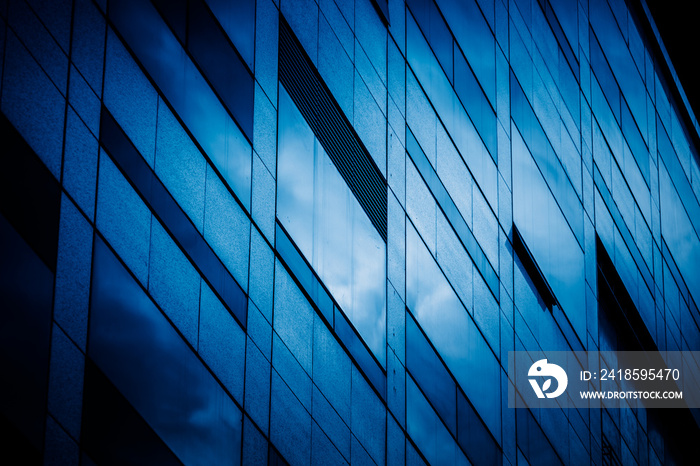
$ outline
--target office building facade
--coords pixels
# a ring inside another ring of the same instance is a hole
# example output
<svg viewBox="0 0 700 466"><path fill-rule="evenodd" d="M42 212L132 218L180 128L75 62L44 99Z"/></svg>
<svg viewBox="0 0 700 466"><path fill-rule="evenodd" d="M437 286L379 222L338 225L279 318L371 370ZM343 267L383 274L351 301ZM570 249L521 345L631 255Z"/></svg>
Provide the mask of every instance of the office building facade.
<svg viewBox="0 0 700 466"><path fill-rule="evenodd" d="M28 463L89 464L556 464L684 464L697 449L682 434L698 435L698 423L689 410L601 409L509 409L508 351L700 350L700 278L698 126L643 0L248 0L8 0L0 2L2 148L0 232L3 455L17 454Z"/></svg>

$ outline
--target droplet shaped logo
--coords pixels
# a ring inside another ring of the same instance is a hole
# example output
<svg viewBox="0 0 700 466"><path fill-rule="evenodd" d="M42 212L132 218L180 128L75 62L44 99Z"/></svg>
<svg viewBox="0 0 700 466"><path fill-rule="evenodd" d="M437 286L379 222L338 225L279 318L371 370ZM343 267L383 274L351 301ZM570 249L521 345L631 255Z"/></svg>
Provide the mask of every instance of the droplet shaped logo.
<svg viewBox="0 0 700 466"><path fill-rule="evenodd" d="M561 395L565 390L568 384L568 378L566 373L559 365L548 363L546 359L542 359L535 362L530 368L528 372L529 381L538 398L555 398ZM548 392L551 388L552 383L553 378L557 383L555 391ZM544 378L541 386L537 380Z"/></svg>

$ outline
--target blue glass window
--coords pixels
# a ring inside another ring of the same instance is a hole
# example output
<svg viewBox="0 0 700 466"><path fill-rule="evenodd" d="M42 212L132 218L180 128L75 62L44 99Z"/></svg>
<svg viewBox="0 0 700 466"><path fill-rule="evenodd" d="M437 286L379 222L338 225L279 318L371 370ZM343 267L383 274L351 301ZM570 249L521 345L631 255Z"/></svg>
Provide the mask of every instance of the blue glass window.
<svg viewBox="0 0 700 466"><path fill-rule="evenodd" d="M255 23L255 1L247 0L230 1L228 0L206 0L206 2L246 63L251 70L253 69L254 55Z"/></svg>
<svg viewBox="0 0 700 466"><path fill-rule="evenodd" d="M406 364L408 369L450 430L454 434L457 430L456 414L457 410L456 403L457 398L456 391L456 385L412 317L407 315L406 322Z"/></svg>
<svg viewBox="0 0 700 466"><path fill-rule="evenodd" d="M90 334L88 355L170 448L185 463L240 464L242 413L223 389L115 256L101 240L96 240L94 248Z"/></svg>
<svg viewBox="0 0 700 466"><path fill-rule="evenodd" d="M512 117L522 138L546 180L579 243L583 245L583 214L580 201L575 188L571 180L580 179L580 171L578 178L570 176L555 151L514 75L511 72L511 107ZM517 177L517 171L513 170L513 177ZM580 167L580 158L576 157ZM515 152L515 143L512 150Z"/></svg>
<svg viewBox="0 0 700 466"><path fill-rule="evenodd" d="M438 4L453 32L456 40L462 48L481 85L491 102L495 102L496 86L496 50L495 39L483 14L474 0L455 1L451 0L439 0Z"/></svg>
<svg viewBox="0 0 700 466"><path fill-rule="evenodd" d="M421 327L460 385L485 421L490 430L500 436L500 378L498 362L476 325L432 257L416 231L412 228L407 228L406 249L406 276L407 304ZM481 380L476 385L473 380Z"/></svg>
<svg viewBox="0 0 700 466"><path fill-rule="evenodd" d="M584 265L584 255L573 233L519 133L513 131L513 214L514 222L552 289L556 297L580 338L584 338L586 329Z"/></svg>
<svg viewBox="0 0 700 466"><path fill-rule="evenodd" d="M463 465L469 464L462 452L450 434L411 378L407 376L407 428L408 432L430 464Z"/></svg>
<svg viewBox="0 0 700 466"><path fill-rule="evenodd" d="M700 274L697 273L700 262L700 242L695 229L688 216L681 200L665 168L661 164L660 173L660 191L661 225L665 240L671 253L688 285L689 290L696 300L700 300Z"/></svg>
<svg viewBox="0 0 700 466"><path fill-rule="evenodd" d="M463 66L458 70L460 74L454 88L441 69L437 59L413 18L410 14L407 18L407 60L421 83L444 124L463 156L473 157L472 151L477 151L482 147L488 152L493 162L497 164L497 150L496 115L486 101L475 79L471 83L465 78L467 66ZM467 112L461 103L455 89L465 92L468 85L478 98L471 101L468 95L460 96L466 100Z"/></svg>
<svg viewBox="0 0 700 466"><path fill-rule="evenodd" d="M243 205L250 211L252 158L251 146L223 105L153 6L147 2L136 2L132 0L121 0L110 3L110 17L154 81L223 177L232 188ZM107 42L118 39L111 34Z"/></svg>
<svg viewBox="0 0 700 466"><path fill-rule="evenodd" d="M380 362L385 366L386 322L386 245L284 88L279 86L279 134L277 215L284 227Z"/></svg>
<svg viewBox="0 0 700 466"><path fill-rule="evenodd" d="M243 291L224 264L186 215L117 124L111 114L103 107L101 126L100 142L148 206L157 216L165 227L184 250L196 267L222 299L243 327L246 321L247 301ZM209 222L220 217L226 217L225 225L230 227L235 219L247 219L240 210L228 211L228 215L217 215L217 204L214 203L207 208ZM220 246L223 241L214 242L219 252L233 250L240 254L245 254L245 261L232 261L237 264L244 263L247 269L247 247L229 247L233 238L241 242L243 238L228 235L224 247ZM217 177L207 185L210 190L219 186L226 195L219 196L239 208L225 190ZM114 220L114 224L120 227L125 226L118 221L123 218L123 214L107 215L106 220ZM113 182L108 186L121 195L128 194L131 190L113 188ZM131 203L128 212L133 215L135 210L133 205L142 206L141 202ZM124 235L114 233L113 238L122 242ZM247 273L238 273L238 278L247 279ZM103 201L104 206L113 207L111 202ZM101 162L105 163L111 159L104 157ZM133 248L123 248L131 254ZM238 228L236 233L240 234L243 229ZM230 267L235 271L239 271L240 268ZM100 184L100 189L104 189L104 184ZM101 176L106 172L103 168ZM212 236L208 234L210 242Z"/></svg>

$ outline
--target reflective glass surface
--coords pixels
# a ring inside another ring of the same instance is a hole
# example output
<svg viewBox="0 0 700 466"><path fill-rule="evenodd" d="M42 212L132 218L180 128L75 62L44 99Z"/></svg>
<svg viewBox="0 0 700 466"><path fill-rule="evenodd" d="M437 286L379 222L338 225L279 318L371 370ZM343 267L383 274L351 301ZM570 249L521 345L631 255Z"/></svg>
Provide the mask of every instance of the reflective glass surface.
<svg viewBox="0 0 700 466"><path fill-rule="evenodd" d="M459 384L481 413L492 432L499 432L500 428L499 366L487 343L430 254L417 232L411 226L406 232L406 273L407 305L424 331L453 374ZM481 380L479 384L471 383L476 379Z"/></svg>
<svg viewBox="0 0 700 466"><path fill-rule="evenodd" d="M407 19L407 29L409 33L407 40L407 59L417 79L423 86L425 93L430 100L445 128L473 174L491 205L497 205L496 190L496 173L497 151L489 151L485 142L491 140L488 134L482 137L462 105L442 70L414 20L410 15ZM417 114L415 120L409 111L406 120L414 130L422 125L429 114ZM435 141L423 140L416 134L422 147L434 147ZM495 124L492 129L495 133Z"/></svg>
<svg viewBox="0 0 700 466"><path fill-rule="evenodd" d="M243 0L230 1L220 0L206 0L206 2L213 12L219 22L250 69L254 69L254 50L255 28L255 2Z"/></svg>
<svg viewBox="0 0 700 466"><path fill-rule="evenodd" d="M445 368L411 316L407 316L406 322L407 358L407 367L428 398L433 404L443 420L452 432L456 432L457 428L456 415L456 385Z"/></svg>
<svg viewBox="0 0 700 466"><path fill-rule="evenodd" d="M277 216L310 264L382 364L385 365L386 323L386 246L310 128L281 85L279 91L280 104L279 127Z"/></svg>
<svg viewBox="0 0 700 466"><path fill-rule="evenodd" d="M457 41L464 50L465 54L487 95L491 101L495 102L495 90L496 86L495 79L495 39L484 16L475 0L458 1L438 0L438 4L444 16L455 35Z"/></svg>
<svg viewBox="0 0 700 466"><path fill-rule="evenodd" d="M119 0L110 5L110 17L118 26L126 41L188 127L201 147L234 190L243 205L250 209L252 154L250 145L170 30L151 4L130 0Z"/></svg>
<svg viewBox="0 0 700 466"><path fill-rule="evenodd" d="M518 132L513 131L513 219L553 291L563 310L581 338L585 337L586 326L585 309L584 257L582 251L534 161Z"/></svg>
<svg viewBox="0 0 700 466"><path fill-rule="evenodd" d="M93 270L90 335L88 355L178 457L185 463L236 464L240 462L242 419L240 410L124 267L101 240L96 240Z"/></svg>
<svg viewBox="0 0 700 466"><path fill-rule="evenodd" d="M450 465L465 465L469 464L464 454L459 448L444 425L411 378L407 376L407 418L408 432L431 464Z"/></svg>
<svg viewBox="0 0 700 466"><path fill-rule="evenodd" d="M661 167L660 172L660 186L662 215L661 220L666 242L693 295L697 300L700 296L700 276L697 272L697 268L700 263L700 241L697 234L665 169Z"/></svg>

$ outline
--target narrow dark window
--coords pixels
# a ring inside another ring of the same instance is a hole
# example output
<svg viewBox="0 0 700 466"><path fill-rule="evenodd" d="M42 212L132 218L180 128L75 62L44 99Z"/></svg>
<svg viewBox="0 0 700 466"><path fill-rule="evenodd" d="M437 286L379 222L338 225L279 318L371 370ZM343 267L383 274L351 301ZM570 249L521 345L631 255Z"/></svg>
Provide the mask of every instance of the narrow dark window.
<svg viewBox="0 0 700 466"><path fill-rule="evenodd" d="M525 243L523 238L515 224L513 224L513 247L537 291L547 308L551 311L555 305L560 306L542 271L536 262L531 252Z"/></svg>

